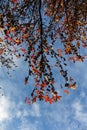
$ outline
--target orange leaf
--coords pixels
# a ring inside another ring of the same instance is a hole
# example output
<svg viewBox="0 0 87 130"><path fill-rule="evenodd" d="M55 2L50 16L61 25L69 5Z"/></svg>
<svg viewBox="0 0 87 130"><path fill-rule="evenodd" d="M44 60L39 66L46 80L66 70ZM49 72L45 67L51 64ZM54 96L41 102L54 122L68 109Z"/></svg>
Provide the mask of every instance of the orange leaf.
<svg viewBox="0 0 87 130"><path fill-rule="evenodd" d="M23 33L22 38L28 38L28 34L24 34Z"/></svg>
<svg viewBox="0 0 87 130"><path fill-rule="evenodd" d="M21 53L26 53L26 50L22 48L19 49L23 52Z"/></svg>
<svg viewBox="0 0 87 130"><path fill-rule="evenodd" d="M47 47L46 49L45 47L43 51L47 53L48 51Z"/></svg>
<svg viewBox="0 0 87 130"><path fill-rule="evenodd" d="M39 33L40 31L40 29L37 29L36 32Z"/></svg>
<svg viewBox="0 0 87 130"><path fill-rule="evenodd" d="M19 39L15 39L14 41L18 46L20 44L20 40Z"/></svg>
<svg viewBox="0 0 87 130"><path fill-rule="evenodd" d="M15 31L17 29L15 27L11 27L10 30L11 31Z"/></svg>
<svg viewBox="0 0 87 130"><path fill-rule="evenodd" d="M69 54L69 53L71 49L71 47L69 46L65 48L65 53L68 54Z"/></svg>
<svg viewBox="0 0 87 130"><path fill-rule="evenodd" d="M6 27L10 26L7 22L5 26L8 26Z"/></svg>
<svg viewBox="0 0 87 130"><path fill-rule="evenodd" d="M50 104L54 103L53 102L52 98L50 98L49 101Z"/></svg>
<svg viewBox="0 0 87 130"><path fill-rule="evenodd" d="M41 86L42 88L43 86L43 88L47 86L47 84L46 83L42 83Z"/></svg>
<svg viewBox="0 0 87 130"><path fill-rule="evenodd" d="M69 86L69 88L74 89L76 89L77 88L76 83L77 82L73 83L73 84Z"/></svg>
<svg viewBox="0 0 87 130"><path fill-rule="evenodd" d="M69 90L64 90L65 93L68 94L70 93Z"/></svg>
<svg viewBox="0 0 87 130"><path fill-rule="evenodd" d="M44 97L46 102L50 101L49 100L49 97L47 96Z"/></svg>
<svg viewBox="0 0 87 130"><path fill-rule="evenodd" d="M76 45L79 49L80 46L80 43L78 42L77 41Z"/></svg>

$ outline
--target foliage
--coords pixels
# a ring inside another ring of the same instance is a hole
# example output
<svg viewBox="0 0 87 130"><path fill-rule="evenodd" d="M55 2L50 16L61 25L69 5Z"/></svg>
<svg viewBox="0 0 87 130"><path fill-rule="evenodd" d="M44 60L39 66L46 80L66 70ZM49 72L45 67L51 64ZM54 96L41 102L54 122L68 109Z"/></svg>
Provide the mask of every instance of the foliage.
<svg viewBox="0 0 87 130"><path fill-rule="evenodd" d="M27 84L30 77L30 76L34 76L35 86L31 93L31 97L26 99L25 101L29 104L30 104L30 99L32 103L33 103L37 101L37 99L41 100L45 100L45 101L50 103L50 104L57 101L61 99L61 97L55 89L55 80L53 74L54 68L58 69L59 75L63 77L65 81L64 86L61 82L61 88L63 88L63 86L68 87L66 88L76 89L76 83L73 79L72 76L68 76L67 66L67 62L71 60L74 64L77 61L83 62L86 57L81 54L80 53L81 48L86 48L87 46L87 32L86 34L87 28L87 1L85 0L4 0L6 1L2 0L0 2L0 31L4 31L4 38L0 37L0 62L9 69L11 66L15 65L13 58L15 56L18 58L25 57L25 62L27 62L29 67L28 75L25 78L25 82L24 80L25 85ZM65 94L69 94L69 90L64 89ZM51 59L53 59L53 64L52 66Z"/></svg>

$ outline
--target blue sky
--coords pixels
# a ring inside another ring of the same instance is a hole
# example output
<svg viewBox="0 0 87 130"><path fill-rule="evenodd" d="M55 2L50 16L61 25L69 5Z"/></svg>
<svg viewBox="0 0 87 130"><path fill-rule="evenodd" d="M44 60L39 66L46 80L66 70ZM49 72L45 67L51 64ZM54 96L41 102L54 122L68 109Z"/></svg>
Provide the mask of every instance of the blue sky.
<svg viewBox="0 0 87 130"><path fill-rule="evenodd" d="M14 70L16 71L12 72L11 70L12 77L9 77L7 73L6 72L5 68L0 67L0 87L2 87L2 91L4 94L4 96L0 96L0 130L86 130L87 128L87 80L87 60L84 61L86 62L80 63L78 62L68 67L69 70L77 82L78 86L76 90L71 90L69 95L64 94L63 97L60 102L55 103L51 105L47 103L43 102L39 102L35 103L32 105L26 105L24 101L25 97L29 95L31 87L33 86L32 84L32 80L29 80L28 86L24 86L24 77L26 76L27 72L27 64L22 61L15 59L14 59L16 63L19 67ZM59 81L56 80L55 88L59 86ZM55 69L55 77L56 79L58 75ZM2 38L1 34L0 35Z"/></svg>
<svg viewBox="0 0 87 130"><path fill-rule="evenodd" d="M31 86L32 82L30 79L29 84L30 85L25 86L23 81L26 74L27 69L23 68L25 67L24 63L22 63L23 61L15 60L17 65L21 67L16 68L15 72L10 72L12 73L12 77L9 77L7 74L5 69L1 67L0 70L0 85L3 89L4 96L0 97L0 130L86 130L87 126L87 101L86 103L87 97L87 91L86 87L87 83L87 68L86 70L87 65L87 61L86 59L84 63L80 63L78 62L73 65L69 69L76 80L78 84L78 86L76 90L71 90L69 95L64 94L62 100L59 102L55 103L51 105L47 103L43 102L38 102L30 106L24 103L24 99L29 93L29 86ZM56 85L56 87L58 83L57 81Z"/></svg>

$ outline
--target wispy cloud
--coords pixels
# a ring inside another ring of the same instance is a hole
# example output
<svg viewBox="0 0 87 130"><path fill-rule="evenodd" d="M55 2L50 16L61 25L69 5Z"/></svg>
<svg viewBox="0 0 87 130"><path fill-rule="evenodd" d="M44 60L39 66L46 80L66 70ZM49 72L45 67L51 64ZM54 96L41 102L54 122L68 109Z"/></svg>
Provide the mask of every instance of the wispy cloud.
<svg viewBox="0 0 87 130"><path fill-rule="evenodd" d="M85 124L86 126L87 124L87 112L84 111L85 108L85 111L87 107L85 106L87 105L82 105L80 101L78 100L79 101L75 101L72 106L75 112L74 117L74 118L80 122Z"/></svg>
<svg viewBox="0 0 87 130"><path fill-rule="evenodd" d="M1 97L0 100L0 122L4 121L5 120L9 120L11 118L10 113L10 104L11 106L9 99L6 97Z"/></svg>
<svg viewBox="0 0 87 130"><path fill-rule="evenodd" d="M38 122L37 121L32 123L31 124L30 120L28 120L25 118L24 117L21 121L21 123L18 129L21 130L38 130L37 126L38 124Z"/></svg>

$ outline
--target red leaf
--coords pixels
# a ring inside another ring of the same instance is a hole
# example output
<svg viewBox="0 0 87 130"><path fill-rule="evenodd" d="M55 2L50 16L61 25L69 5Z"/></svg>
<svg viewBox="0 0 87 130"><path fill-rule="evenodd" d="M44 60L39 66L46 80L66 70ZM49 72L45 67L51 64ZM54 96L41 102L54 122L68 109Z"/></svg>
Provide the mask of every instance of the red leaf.
<svg viewBox="0 0 87 130"><path fill-rule="evenodd" d="M40 86L43 88L47 86L47 84L46 83L42 83Z"/></svg>
<svg viewBox="0 0 87 130"><path fill-rule="evenodd" d="M26 50L22 48L19 49L23 52L21 53L26 53Z"/></svg>
<svg viewBox="0 0 87 130"><path fill-rule="evenodd" d="M26 96L25 101L29 106L30 104L30 98L27 98Z"/></svg>
<svg viewBox="0 0 87 130"><path fill-rule="evenodd" d="M28 82L28 77L25 77L24 85L25 83L25 86Z"/></svg>
<svg viewBox="0 0 87 130"><path fill-rule="evenodd" d="M73 56L71 58L70 56L68 60L74 62L75 62L75 60Z"/></svg>
<svg viewBox="0 0 87 130"><path fill-rule="evenodd" d="M46 96L44 97L46 102L49 102L49 98L50 97Z"/></svg>
<svg viewBox="0 0 87 130"><path fill-rule="evenodd" d="M17 2L18 4L18 0L12 0L12 2L16 4Z"/></svg>
<svg viewBox="0 0 87 130"><path fill-rule="evenodd" d="M4 50L4 49L1 48L0 50L0 54L3 54Z"/></svg>
<svg viewBox="0 0 87 130"><path fill-rule="evenodd" d="M87 44L85 43L81 46L84 48L86 48L87 46Z"/></svg>
<svg viewBox="0 0 87 130"><path fill-rule="evenodd" d="M70 93L69 90L64 90L65 93L68 94Z"/></svg>
<svg viewBox="0 0 87 130"><path fill-rule="evenodd" d="M53 102L52 98L50 98L49 101L50 104L54 103Z"/></svg>

